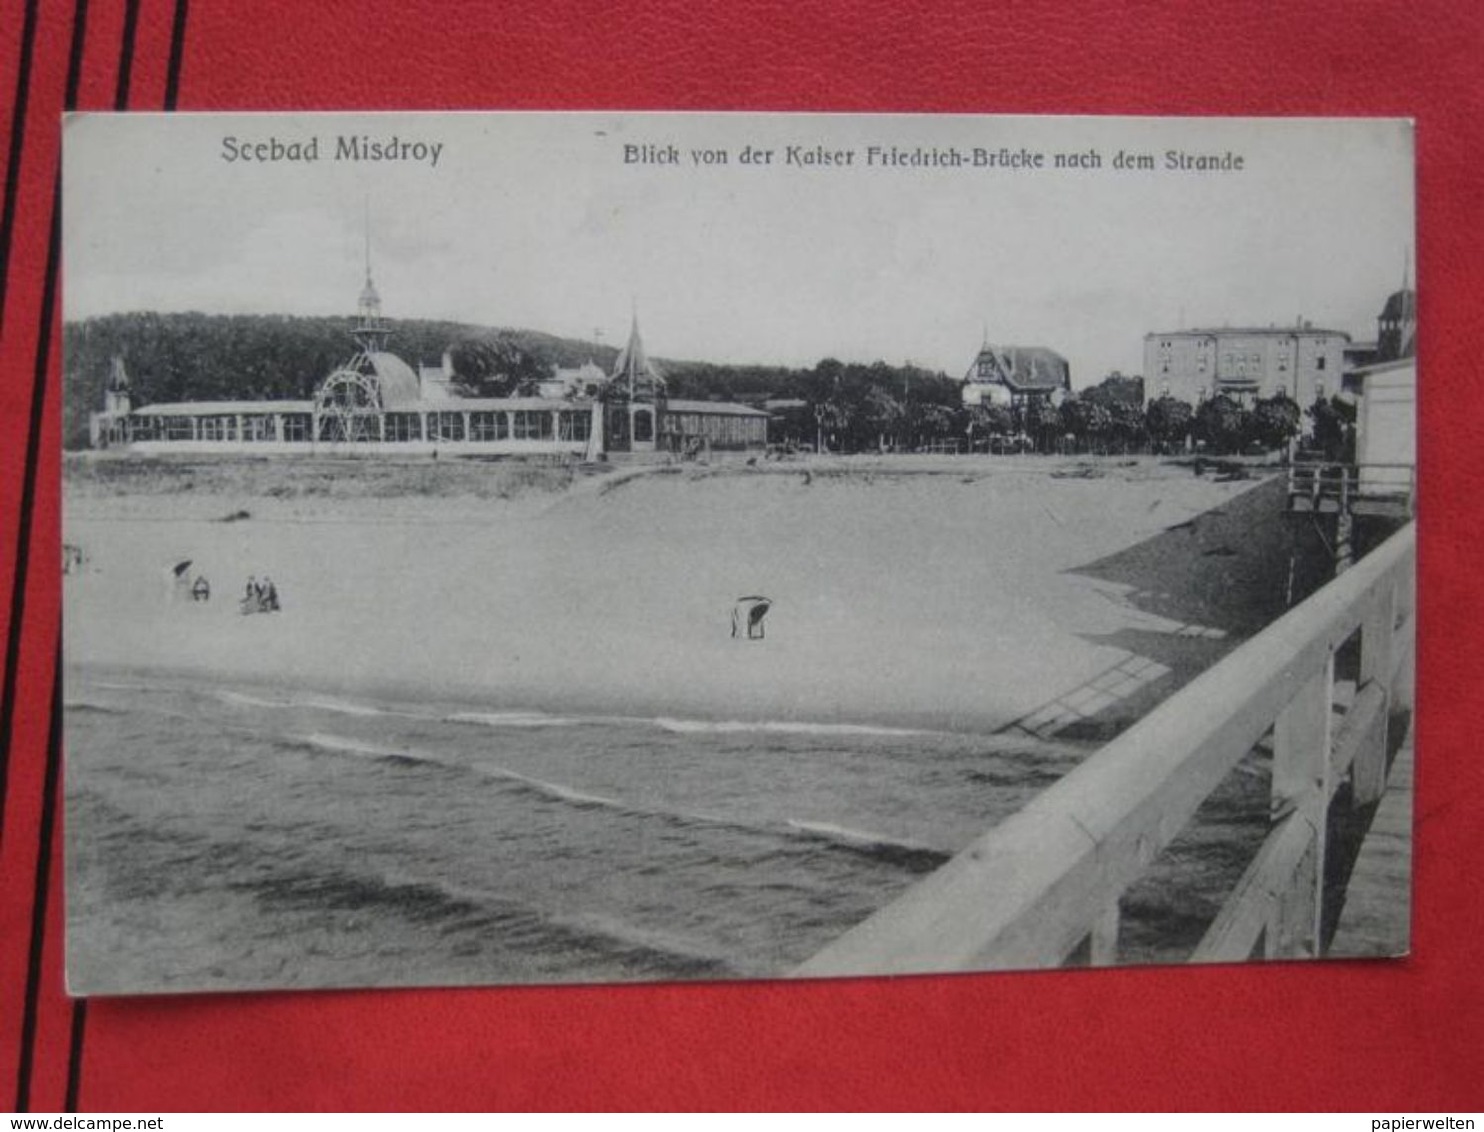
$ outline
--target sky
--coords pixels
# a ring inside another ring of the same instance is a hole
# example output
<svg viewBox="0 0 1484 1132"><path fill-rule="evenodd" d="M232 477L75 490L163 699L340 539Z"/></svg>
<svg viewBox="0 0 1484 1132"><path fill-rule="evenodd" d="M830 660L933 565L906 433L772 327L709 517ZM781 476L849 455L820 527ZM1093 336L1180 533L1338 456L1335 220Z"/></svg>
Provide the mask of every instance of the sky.
<svg viewBox="0 0 1484 1132"><path fill-rule="evenodd" d="M1368 340L1385 297L1400 286L1415 244L1412 125L1397 120L1060 118L943 116L460 113L407 115L73 115L64 129L64 310L66 319L137 310L328 315L352 313L365 276L366 235L385 315L531 328L620 346L637 311L650 355L674 359L808 366L823 358L913 364L961 376L982 343L1049 346L1068 358L1078 388L1113 371L1142 372L1144 334L1190 326L1293 324L1300 318ZM350 159L340 138L397 144L397 159ZM1217 171L1167 168L1170 152L1230 159ZM1115 169L1118 154L1149 155L1156 168ZM964 164L910 164L911 157L953 152ZM830 164L788 162L794 155L829 155ZM316 139L316 160L287 160ZM883 163L895 146L905 163Z"/></svg>

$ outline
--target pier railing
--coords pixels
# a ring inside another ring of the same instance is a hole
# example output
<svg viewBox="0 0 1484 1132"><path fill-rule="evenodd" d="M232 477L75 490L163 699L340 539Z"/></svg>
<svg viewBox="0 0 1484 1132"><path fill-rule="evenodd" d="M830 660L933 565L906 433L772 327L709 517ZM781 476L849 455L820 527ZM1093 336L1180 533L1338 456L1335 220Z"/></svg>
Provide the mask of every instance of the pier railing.
<svg viewBox="0 0 1484 1132"><path fill-rule="evenodd" d="M1327 814L1333 794L1348 775L1357 807L1376 801L1385 789L1390 718L1412 702L1415 528L1411 523L1358 563L1202 674L1036 799L890 904L827 946L794 973L800 977L1060 966L1084 948L1093 965L1117 961L1121 896L1181 832L1202 803L1252 748L1269 738L1273 749L1271 823L1268 836L1191 957L1194 962L1316 956L1320 951ZM1353 698L1336 706L1335 654L1358 638L1359 658Z"/></svg>
<svg viewBox="0 0 1484 1132"><path fill-rule="evenodd" d="M1415 501L1415 465L1400 463L1296 463L1290 467L1288 475L1289 510L1316 512L1342 512L1371 510L1383 514L1397 513L1411 515Z"/></svg>

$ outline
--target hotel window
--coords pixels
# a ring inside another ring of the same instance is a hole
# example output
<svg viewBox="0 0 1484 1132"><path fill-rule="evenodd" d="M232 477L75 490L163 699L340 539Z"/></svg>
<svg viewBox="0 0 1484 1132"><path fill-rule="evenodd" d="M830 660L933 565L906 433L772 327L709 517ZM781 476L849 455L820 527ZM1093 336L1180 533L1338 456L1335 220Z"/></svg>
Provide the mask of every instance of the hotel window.
<svg viewBox="0 0 1484 1132"><path fill-rule="evenodd" d="M428 414L429 440L436 441L455 442L464 440L463 419L462 413L450 412L442 412Z"/></svg>
<svg viewBox="0 0 1484 1132"><path fill-rule="evenodd" d="M271 441L275 439L273 428L273 421L271 417L252 415L243 418L244 432L244 439L251 441Z"/></svg>
<svg viewBox="0 0 1484 1132"><path fill-rule="evenodd" d="M484 411L470 413L470 440L487 442L506 439L506 420L503 413Z"/></svg>
<svg viewBox="0 0 1484 1132"><path fill-rule="evenodd" d="M566 441L586 441L590 437L591 417L587 412L567 411L562 411L559 416L560 432L560 439Z"/></svg>
<svg viewBox="0 0 1484 1132"><path fill-rule="evenodd" d="M422 431L420 415L412 413L387 413L384 420L384 440L397 442L418 441L422 439Z"/></svg>
<svg viewBox="0 0 1484 1132"><path fill-rule="evenodd" d="M201 423L200 438L209 441L233 441L237 439L236 424L236 417L220 416L202 418Z"/></svg>
<svg viewBox="0 0 1484 1132"><path fill-rule="evenodd" d="M283 416L283 440L293 442L304 442L310 439L311 418L309 414L294 413Z"/></svg>
<svg viewBox="0 0 1484 1132"><path fill-rule="evenodd" d="M1324 370L1326 367L1326 356L1320 355L1316 360L1316 370Z"/></svg>
<svg viewBox="0 0 1484 1132"><path fill-rule="evenodd" d="M519 440L548 440L552 438L552 424L550 411L521 410L514 413L513 430L513 438Z"/></svg>

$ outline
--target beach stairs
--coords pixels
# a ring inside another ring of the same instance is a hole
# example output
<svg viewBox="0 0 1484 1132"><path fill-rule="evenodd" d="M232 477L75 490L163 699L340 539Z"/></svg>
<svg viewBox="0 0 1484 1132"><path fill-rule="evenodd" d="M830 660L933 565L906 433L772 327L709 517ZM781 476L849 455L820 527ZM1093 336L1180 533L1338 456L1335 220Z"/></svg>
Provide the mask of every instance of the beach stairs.
<svg viewBox="0 0 1484 1132"><path fill-rule="evenodd" d="M1169 673L1169 667L1147 658L1131 654L1083 684L1050 700L1001 728L999 733L1026 736L1040 740L1049 740L1070 727L1088 722L1107 709Z"/></svg>

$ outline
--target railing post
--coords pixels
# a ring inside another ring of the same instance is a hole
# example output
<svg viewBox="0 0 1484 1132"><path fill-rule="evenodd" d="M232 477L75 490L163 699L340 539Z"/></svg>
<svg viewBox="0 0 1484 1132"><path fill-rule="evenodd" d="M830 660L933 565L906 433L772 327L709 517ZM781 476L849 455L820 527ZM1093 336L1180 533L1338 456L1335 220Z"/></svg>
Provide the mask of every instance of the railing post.
<svg viewBox="0 0 1484 1132"><path fill-rule="evenodd" d="M1272 803L1274 815L1295 814L1294 820L1305 821L1310 828L1308 847L1286 889L1277 894L1272 921L1268 925L1264 942L1268 958L1314 957L1318 954L1324 873L1325 826L1329 794L1328 788L1334 660L1331 652L1322 667L1312 675L1280 714L1274 726L1274 755L1272 777Z"/></svg>
<svg viewBox="0 0 1484 1132"><path fill-rule="evenodd" d="M1363 806L1378 801L1385 790L1387 746L1387 727L1390 703L1390 678L1393 661L1393 642L1395 622L1395 582L1387 581L1362 622L1361 631L1360 688L1374 681L1382 692L1383 704L1372 733L1364 737L1354 759L1351 782L1354 805Z"/></svg>

